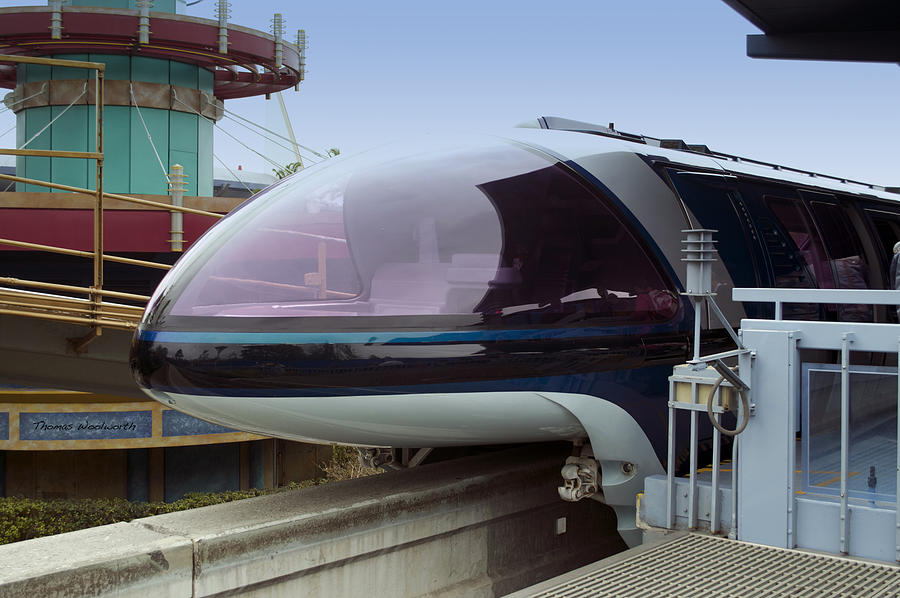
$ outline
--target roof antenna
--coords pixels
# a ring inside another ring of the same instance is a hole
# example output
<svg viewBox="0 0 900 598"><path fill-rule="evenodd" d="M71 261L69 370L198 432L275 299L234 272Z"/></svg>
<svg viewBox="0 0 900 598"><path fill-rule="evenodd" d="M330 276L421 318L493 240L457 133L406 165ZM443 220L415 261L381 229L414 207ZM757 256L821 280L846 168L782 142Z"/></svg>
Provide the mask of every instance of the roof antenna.
<svg viewBox="0 0 900 598"><path fill-rule="evenodd" d="M609 129L614 131L615 130L615 126L613 122L610 122L608 127Z"/></svg>

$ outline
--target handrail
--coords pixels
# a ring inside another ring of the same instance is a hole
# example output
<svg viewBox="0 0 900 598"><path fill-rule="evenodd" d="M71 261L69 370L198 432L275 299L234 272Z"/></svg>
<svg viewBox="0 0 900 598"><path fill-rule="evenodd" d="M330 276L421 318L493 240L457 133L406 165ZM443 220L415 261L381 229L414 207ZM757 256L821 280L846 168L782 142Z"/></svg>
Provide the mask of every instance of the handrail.
<svg viewBox="0 0 900 598"><path fill-rule="evenodd" d="M98 71L102 75L105 70L106 63L75 60L11 55L0 55L0 63L6 62L68 67L75 68L80 68Z"/></svg>
<svg viewBox="0 0 900 598"><path fill-rule="evenodd" d="M129 306L113 306L102 301L104 297L146 302L149 296L103 290L103 262L112 262L168 270L172 265L105 254L103 229L104 199L113 199L176 213L185 213L219 219L223 214L177 205L175 200L170 204L120 194L108 193L103 190L103 88L105 63L24 56L0 55L0 63L18 63L90 69L94 71L94 87L95 151L82 151L31 149L0 149L0 155L91 159L96 161L94 189L89 189L12 175L0 174L0 180L34 185L62 191L89 195L95 198L93 212L93 252L0 238L1 245L94 259L93 283L88 287L39 282L0 277L0 284L21 287L87 295L87 299L41 297L24 291L0 290L0 303L9 309L0 309L0 314L18 315L65 322L88 324L93 328L88 335L75 341L73 348L78 351L99 334L102 326L131 329L137 325L140 309ZM181 232L172 229L173 236Z"/></svg>
<svg viewBox="0 0 900 598"><path fill-rule="evenodd" d="M10 277L0 277L0 284L11 286L15 286L80 293L92 295L107 296L115 298L144 302L149 301L150 297L143 295L100 289L92 287L80 287L78 286L18 279Z"/></svg>
<svg viewBox="0 0 900 598"><path fill-rule="evenodd" d="M94 152L85 152L61 150L25 149L18 149L0 148L0 155L28 156L41 157L55 157L74 158L97 159L102 159L102 153Z"/></svg>
<svg viewBox="0 0 900 598"><path fill-rule="evenodd" d="M116 199L116 200L154 207L171 211L177 211L215 218L224 218L223 214L192 208L163 203L131 196L104 192L103 194L104 198ZM5 174L0 174L0 180L7 180L29 184L32 184L60 190L93 195L96 195L96 191L91 189L77 187L11 175Z"/></svg>
<svg viewBox="0 0 900 598"><path fill-rule="evenodd" d="M0 238L0 245L4 245L45 251L59 254L93 258L93 252L58 247L33 243ZM171 269L172 265L124 257L107 254L101 256L103 260L114 262L160 269L166 270Z"/></svg>
<svg viewBox="0 0 900 598"><path fill-rule="evenodd" d="M894 305L900 305L900 290L860 289L820 289L798 288L733 288L732 296L735 301L774 303L822 303L845 304Z"/></svg>

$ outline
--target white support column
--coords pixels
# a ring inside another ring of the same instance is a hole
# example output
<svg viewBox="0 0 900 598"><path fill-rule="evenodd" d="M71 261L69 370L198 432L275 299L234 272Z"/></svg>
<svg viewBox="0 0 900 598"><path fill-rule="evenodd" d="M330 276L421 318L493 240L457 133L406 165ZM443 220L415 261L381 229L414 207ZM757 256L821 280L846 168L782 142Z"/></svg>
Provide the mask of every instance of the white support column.
<svg viewBox="0 0 900 598"><path fill-rule="evenodd" d="M183 207L183 195L185 188L185 177L183 167L179 164L174 164L169 176L170 182L170 188L171 202L173 206ZM171 225L170 236L171 251L175 252L179 252L183 251L183 214L181 211L171 210Z"/></svg>
<svg viewBox="0 0 900 598"><path fill-rule="evenodd" d="M300 54L299 61L299 81L303 81L305 79L306 67L306 51L308 47L308 40L306 31L303 29L299 29L297 33L297 45Z"/></svg>
<svg viewBox="0 0 900 598"><path fill-rule="evenodd" d="M51 38L57 40L62 39L62 0L49 0L49 5L51 12L51 23L50 27L51 31Z"/></svg>
<svg viewBox="0 0 900 598"><path fill-rule="evenodd" d="M274 61L277 69L281 68L283 61L283 44L284 22L283 15L280 13L275 13L272 20L272 31L274 38Z"/></svg>
<svg viewBox="0 0 900 598"><path fill-rule="evenodd" d="M153 4L153 0L138 0L137 4L139 9L139 15L138 40L140 44L149 44L150 24L150 9Z"/></svg>
<svg viewBox="0 0 900 598"><path fill-rule="evenodd" d="M216 10L219 26L218 40L219 46L218 50L220 54L228 54L228 17L230 16L231 6L229 0L219 0L217 6Z"/></svg>

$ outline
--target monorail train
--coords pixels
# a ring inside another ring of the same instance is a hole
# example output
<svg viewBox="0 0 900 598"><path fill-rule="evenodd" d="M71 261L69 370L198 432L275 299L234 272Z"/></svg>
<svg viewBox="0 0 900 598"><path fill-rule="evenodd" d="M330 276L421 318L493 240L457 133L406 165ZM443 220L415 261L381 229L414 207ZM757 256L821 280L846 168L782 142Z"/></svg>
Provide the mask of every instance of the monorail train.
<svg viewBox="0 0 900 598"><path fill-rule="evenodd" d="M717 229L719 260L712 271L718 304L735 328L743 316L763 316L763 306L731 302L732 287L885 288L891 247L900 237L900 197L881 188L711 152L705 147L621 133L610 128L545 116L504 136L419 142L326 162L292 176L259 193L216 225L186 253L157 288L134 339L131 365L139 385L152 397L183 412L230 427L282 438L381 447L436 447L586 439L601 468L605 500L617 507L624 532L644 475L661 472L665 453L668 381L673 365L690 358L694 317L702 317L704 354L729 347L730 337L707 313L697 314L683 295L682 229ZM793 305L783 317L870 320L896 316L862 307Z"/></svg>

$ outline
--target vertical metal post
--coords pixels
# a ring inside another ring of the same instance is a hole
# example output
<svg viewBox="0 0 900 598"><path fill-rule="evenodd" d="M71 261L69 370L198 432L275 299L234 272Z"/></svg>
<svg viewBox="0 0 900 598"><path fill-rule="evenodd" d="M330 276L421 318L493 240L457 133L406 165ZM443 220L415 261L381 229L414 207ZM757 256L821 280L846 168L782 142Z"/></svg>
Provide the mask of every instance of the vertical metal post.
<svg viewBox="0 0 900 598"><path fill-rule="evenodd" d="M690 463L689 495L688 500L688 529L697 529L697 506L696 502L697 486L697 455L698 427L698 413L694 408L690 412L690 449L689 453ZM698 404L698 386L696 382L691 382L692 402L693 406Z"/></svg>
<svg viewBox="0 0 900 598"><path fill-rule="evenodd" d="M897 408L897 473L896 484L895 507L895 552L895 559L900 564L900 339L898 339L898 385Z"/></svg>
<svg viewBox="0 0 900 598"><path fill-rule="evenodd" d="M849 345L850 341L848 333L843 333L841 345L841 451L840 494L840 552L847 555L849 551L849 519L847 487L849 463L849 371Z"/></svg>
<svg viewBox="0 0 900 598"><path fill-rule="evenodd" d="M739 455L739 437L733 437L732 452L732 466L731 521L731 528L729 535L729 539L738 539L738 526L737 528L738 515L737 511L738 507L738 477Z"/></svg>
<svg viewBox="0 0 900 598"><path fill-rule="evenodd" d="M670 399L668 413L668 446L667 465L666 516L666 527L670 530L674 528L675 514L674 476L675 462L676 411L674 405L674 388L675 382L670 379L669 384L669 395Z"/></svg>
<svg viewBox="0 0 900 598"><path fill-rule="evenodd" d="M713 448L711 493L710 514L710 533L717 533L719 529L719 504L718 500L719 488L719 474L721 455L721 434L718 429L714 427L713 432ZM717 392L717 400L715 404L722 405L721 396L721 385ZM716 412L714 416L716 422L720 422L720 415Z"/></svg>
<svg viewBox="0 0 900 598"><path fill-rule="evenodd" d="M795 429L798 418L796 411L796 403L794 399L800 391L798 380L799 372L797 350L797 339L792 331L788 336L790 340L790 353L788 359L789 378L788 383L788 423L787 430L788 438L787 479L788 483L787 494L787 530L786 547L795 548L797 544L796 532L796 494L795 489L796 467L796 434Z"/></svg>
<svg viewBox="0 0 900 598"><path fill-rule="evenodd" d="M185 177L183 167L179 164L174 164L170 176L170 188L171 202L173 206L179 207L183 206L184 181ZM179 252L183 251L183 213L173 209L170 213L170 237L171 251L175 252Z"/></svg>
<svg viewBox="0 0 900 598"><path fill-rule="evenodd" d="M774 320L778 321L782 320L783 314L783 303L777 299L775 302L775 315Z"/></svg>
<svg viewBox="0 0 900 598"><path fill-rule="evenodd" d="M94 209L94 267L93 286L98 291L102 290L104 281L103 270L104 236L103 225L104 204L103 185L103 124L102 120L104 99L103 94L104 69L98 68L95 72L95 95L94 99L95 111L95 138L96 152L100 154L96 160L96 199ZM99 313L99 307L103 297L98 293L92 293L92 302L96 312ZM98 325L95 329L98 335L101 329Z"/></svg>
<svg viewBox="0 0 900 598"><path fill-rule="evenodd" d="M701 333L701 315L703 300L703 298L691 297L694 308L694 335L693 360L699 361L700 357Z"/></svg>

